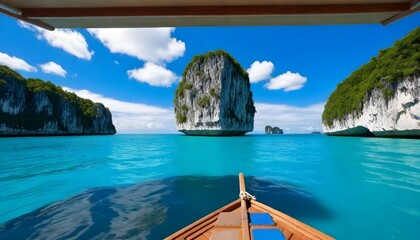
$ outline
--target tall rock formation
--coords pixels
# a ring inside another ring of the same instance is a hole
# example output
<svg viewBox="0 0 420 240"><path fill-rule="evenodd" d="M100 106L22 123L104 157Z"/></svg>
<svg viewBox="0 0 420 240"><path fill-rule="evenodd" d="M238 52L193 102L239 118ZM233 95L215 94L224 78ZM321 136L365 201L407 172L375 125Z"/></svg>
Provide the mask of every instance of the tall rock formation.
<svg viewBox="0 0 420 240"><path fill-rule="evenodd" d="M45 82L38 79L25 79L16 72L5 66L0 66L0 136L50 135L107 135L116 133L112 120L111 112L100 103L94 103L87 99L80 98L76 94L65 91L50 82Z"/></svg>
<svg viewBox="0 0 420 240"><path fill-rule="evenodd" d="M203 135L214 136L243 135L247 132L253 131L255 109L250 88L250 84L248 74L233 57L224 51L219 50L202 55L195 56L187 66L183 74L183 78L178 87L175 93L174 105L175 109L177 128L180 131L188 135Z"/></svg>
<svg viewBox="0 0 420 240"><path fill-rule="evenodd" d="M370 62L363 66L338 86L334 93L330 97L325 107L323 115L323 131L328 135L353 136L403 137L420 138L420 28L417 28L400 41L397 41L393 47L380 51L378 57L372 58Z"/></svg>

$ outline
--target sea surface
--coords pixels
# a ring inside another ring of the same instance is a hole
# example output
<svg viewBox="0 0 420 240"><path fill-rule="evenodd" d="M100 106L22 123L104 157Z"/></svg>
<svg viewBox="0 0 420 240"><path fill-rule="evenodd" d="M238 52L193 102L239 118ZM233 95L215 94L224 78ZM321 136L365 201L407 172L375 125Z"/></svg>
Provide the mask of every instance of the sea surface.
<svg viewBox="0 0 420 240"><path fill-rule="evenodd" d="M247 190L260 201L288 214L338 239L417 239L420 225L420 141L408 139L329 137L321 135L248 135L244 137L195 137L174 134L170 135L131 135L95 136L0 138L0 239L161 239L212 211L238 198L238 173L243 172L246 177Z"/></svg>

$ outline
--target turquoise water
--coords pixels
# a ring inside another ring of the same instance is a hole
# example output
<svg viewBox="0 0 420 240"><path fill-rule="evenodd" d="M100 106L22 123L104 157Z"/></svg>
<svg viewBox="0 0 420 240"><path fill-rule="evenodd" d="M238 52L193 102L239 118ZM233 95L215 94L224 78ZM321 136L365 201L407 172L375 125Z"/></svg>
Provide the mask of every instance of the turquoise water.
<svg viewBox="0 0 420 240"><path fill-rule="evenodd" d="M68 238L91 239L116 238L161 239L178 229L237 198L238 194L237 174L241 171L247 176L247 190L261 201L329 234L338 239L414 239L420 224L420 140L403 139L326 137L322 135L283 135L277 136L251 135L243 137L191 137L175 135L126 135L70 137L0 138L0 239L47 239Z"/></svg>

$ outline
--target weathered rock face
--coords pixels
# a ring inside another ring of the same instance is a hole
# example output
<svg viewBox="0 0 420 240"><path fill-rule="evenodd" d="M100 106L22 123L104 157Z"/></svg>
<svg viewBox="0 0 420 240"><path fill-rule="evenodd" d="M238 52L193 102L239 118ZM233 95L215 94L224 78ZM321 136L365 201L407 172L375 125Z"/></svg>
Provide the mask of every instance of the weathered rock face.
<svg viewBox="0 0 420 240"><path fill-rule="evenodd" d="M278 127L272 127L269 125L268 124L265 128L265 134L283 134L283 130Z"/></svg>
<svg viewBox="0 0 420 240"><path fill-rule="evenodd" d="M217 51L194 57L185 70L183 75L183 79L176 90L174 104L178 131L180 131L188 135L210 135L214 136L229 135L243 135L247 132L253 131L255 109L250 88L250 84L248 76L245 70L227 53L223 51Z"/></svg>
<svg viewBox="0 0 420 240"><path fill-rule="evenodd" d="M37 79L30 79L26 80L17 73L5 66L0 66L0 136L49 135L68 135L115 134L116 130L112 122L112 117L109 110L99 103L94 103L89 100L78 97L73 93L66 92L51 83L42 81Z"/></svg>
<svg viewBox="0 0 420 240"><path fill-rule="evenodd" d="M323 130L327 135L395 137L420 138L420 27L417 27L401 40L395 42L394 46L387 49L380 50L378 56L374 57L366 64L362 66L341 83L330 96L323 112Z"/></svg>
<svg viewBox="0 0 420 240"><path fill-rule="evenodd" d="M362 112L354 112L345 116L343 120L335 120L332 126L323 125L323 130L329 135L343 135L366 136L393 137L415 137L420 138L420 76L413 76L388 87L388 89L392 89L395 93L392 98L387 99L381 89L374 89L364 103Z"/></svg>

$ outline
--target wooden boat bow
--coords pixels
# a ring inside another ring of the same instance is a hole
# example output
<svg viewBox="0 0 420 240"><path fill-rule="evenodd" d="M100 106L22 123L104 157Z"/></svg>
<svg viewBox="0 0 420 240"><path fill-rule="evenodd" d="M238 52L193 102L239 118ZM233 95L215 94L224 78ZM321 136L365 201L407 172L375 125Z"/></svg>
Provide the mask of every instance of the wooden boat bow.
<svg viewBox="0 0 420 240"><path fill-rule="evenodd" d="M203 240L230 240L234 239L241 240L251 240L268 239L272 240L279 239L292 240L305 239L324 239L328 240L333 238L320 231L305 224L283 213L257 201L254 196L246 192L245 182L243 173L239 173L239 180L240 191L238 199L215 211L167 237L166 240L188 240L192 239Z"/></svg>

